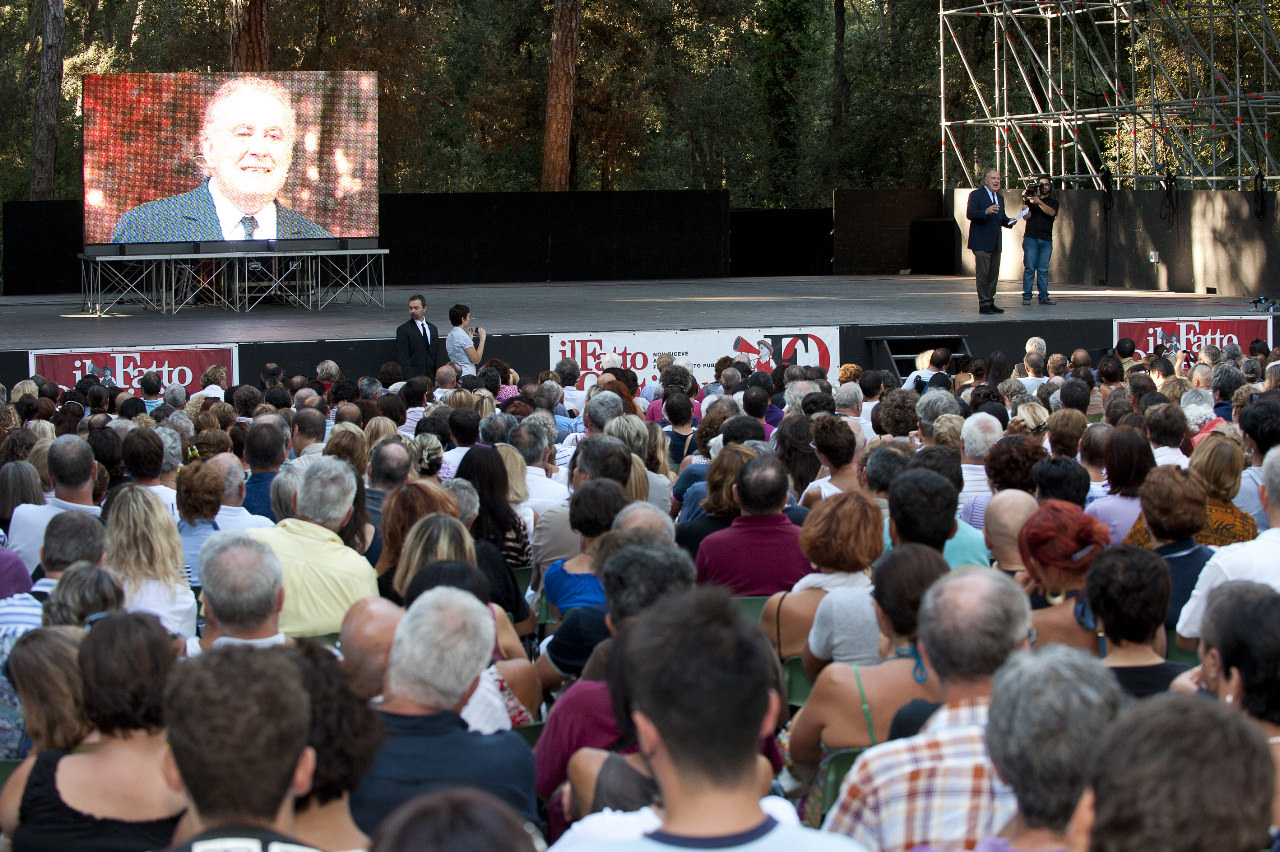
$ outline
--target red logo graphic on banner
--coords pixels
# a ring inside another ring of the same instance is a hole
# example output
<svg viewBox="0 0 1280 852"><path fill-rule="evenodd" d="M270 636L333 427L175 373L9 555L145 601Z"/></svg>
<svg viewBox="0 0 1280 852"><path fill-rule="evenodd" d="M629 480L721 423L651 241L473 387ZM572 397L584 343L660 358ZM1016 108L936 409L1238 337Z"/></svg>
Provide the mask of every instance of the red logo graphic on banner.
<svg viewBox="0 0 1280 852"><path fill-rule="evenodd" d="M1157 319L1115 320L1113 324L1115 339L1130 337L1136 344L1135 358L1144 358L1156 345L1163 344L1167 353L1182 351L1197 353L1205 345L1222 346L1229 343L1236 343L1247 352L1249 344L1255 339L1263 339L1270 347L1272 340L1271 318L1262 316L1183 319Z"/></svg>
<svg viewBox="0 0 1280 852"><path fill-rule="evenodd" d="M235 346L197 348L44 350L30 352L31 370L64 388L73 387L84 375L97 374L107 383L106 374L111 378L109 384L136 392L143 375L149 371L157 372L164 387L172 383L182 384L191 395L201 389L200 377L209 366L220 365L226 368L229 379L235 380Z"/></svg>

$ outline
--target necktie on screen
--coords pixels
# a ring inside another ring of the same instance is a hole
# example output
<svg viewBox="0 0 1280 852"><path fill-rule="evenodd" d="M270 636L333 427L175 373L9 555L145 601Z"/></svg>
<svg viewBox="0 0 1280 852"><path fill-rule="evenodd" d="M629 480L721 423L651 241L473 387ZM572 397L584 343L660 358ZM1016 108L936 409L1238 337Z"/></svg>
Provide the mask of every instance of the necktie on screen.
<svg viewBox="0 0 1280 852"><path fill-rule="evenodd" d="M244 240L252 239L258 223L254 216L247 215L241 219L240 223L244 229Z"/></svg>

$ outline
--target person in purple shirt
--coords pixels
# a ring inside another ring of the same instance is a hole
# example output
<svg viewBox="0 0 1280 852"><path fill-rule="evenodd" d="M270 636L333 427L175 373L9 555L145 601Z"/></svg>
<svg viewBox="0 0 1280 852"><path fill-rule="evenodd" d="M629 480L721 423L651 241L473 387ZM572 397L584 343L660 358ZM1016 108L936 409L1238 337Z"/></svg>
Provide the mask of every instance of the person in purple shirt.
<svg viewBox="0 0 1280 852"><path fill-rule="evenodd" d="M732 490L741 508L741 515L733 520L729 528L709 535L699 547L696 563L698 584L721 584L738 596L760 596L788 590L813 569L799 546L800 530L783 512L788 496L788 477L784 466L773 456L763 455L749 461L739 471Z"/></svg>

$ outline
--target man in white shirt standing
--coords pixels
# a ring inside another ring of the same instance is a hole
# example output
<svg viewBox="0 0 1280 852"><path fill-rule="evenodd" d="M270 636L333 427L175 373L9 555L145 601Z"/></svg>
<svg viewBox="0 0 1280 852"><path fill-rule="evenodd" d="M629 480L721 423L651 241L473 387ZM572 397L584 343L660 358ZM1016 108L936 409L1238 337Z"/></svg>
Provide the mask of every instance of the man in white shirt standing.
<svg viewBox="0 0 1280 852"><path fill-rule="evenodd" d="M49 450L47 459L48 475L54 486L54 496L43 505L21 504L14 508L11 520L8 547L19 555L30 573L39 565L39 552L44 540L46 528L54 516L66 511L80 511L99 517L101 509L93 502L92 493L98 467L87 441L72 435L65 435L56 439Z"/></svg>

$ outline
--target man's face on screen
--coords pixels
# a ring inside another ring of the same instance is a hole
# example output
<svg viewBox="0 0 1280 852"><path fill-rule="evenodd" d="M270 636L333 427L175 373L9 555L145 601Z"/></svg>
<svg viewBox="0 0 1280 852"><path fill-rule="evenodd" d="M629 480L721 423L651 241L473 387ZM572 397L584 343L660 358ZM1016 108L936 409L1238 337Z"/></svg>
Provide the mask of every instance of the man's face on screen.
<svg viewBox="0 0 1280 852"><path fill-rule="evenodd" d="M246 213L255 213L278 196L286 180L291 163L294 135L294 122L288 106L270 92L256 89L243 89L225 97L212 106L205 125L202 147L208 170L222 193Z"/></svg>

